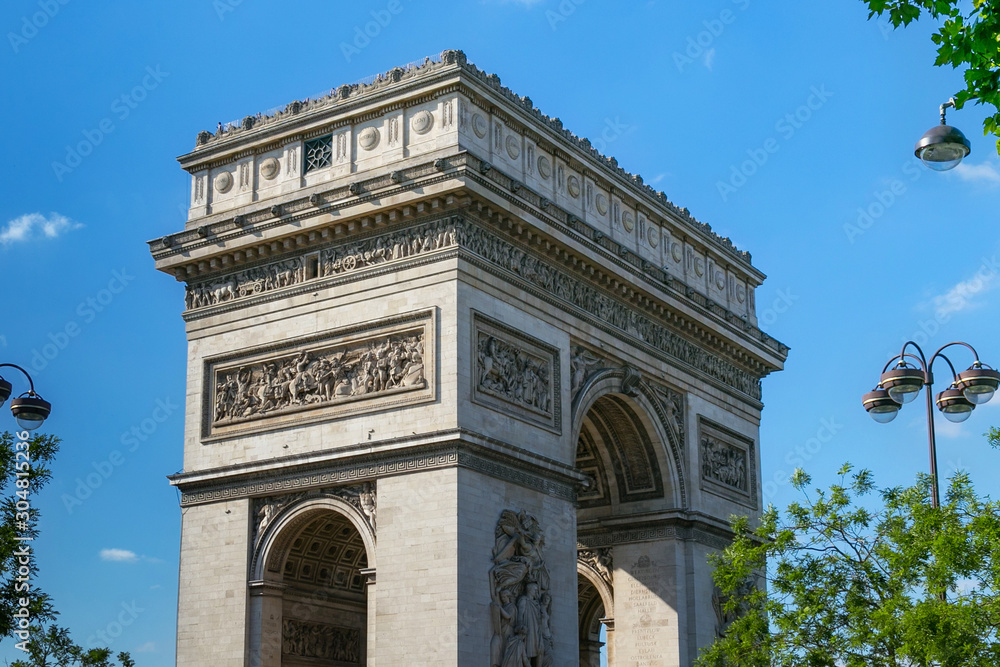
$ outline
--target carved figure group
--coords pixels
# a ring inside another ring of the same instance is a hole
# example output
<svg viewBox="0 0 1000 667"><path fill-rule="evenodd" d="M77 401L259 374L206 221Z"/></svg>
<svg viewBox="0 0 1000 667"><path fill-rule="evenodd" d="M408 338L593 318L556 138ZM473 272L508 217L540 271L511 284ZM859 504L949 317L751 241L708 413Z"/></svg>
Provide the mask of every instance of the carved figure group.
<svg viewBox="0 0 1000 667"><path fill-rule="evenodd" d="M493 630L490 647L490 667L547 667L553 663L551 624L551 596L549 590L549 574L543 559L544 536L535 518L523 511L504 510L496 527L493 566L490 571L491 615Z"/></svg>
<svg viewBox="0 0 1000 667"><path fill-rule="evenodd" d="M359 629L337 627L324 624L307 623L291 619L285 619L282 624L282 650L284 654L310 658L315 658L360 663L360 633Z"/></svg>
<svg viewBox="0 0 1000 667"><path fill-rule="evenodd" d="M547 362L533 357L509 343L493 336L479 333L478 352L479 388L516 403L526 405L547 413L550 409L550 392L549 367Z"/></svg>
<svg viewBox="0 0 1000 667"><path fill-rule="evenodd" d="M390 336L380 340L332 350L312 351L304 350L292 356L258 363L219 373L216 380L214 422L220 422L247 419L295 407L329 402L354 396L373 394L400 388L425 386L423 359L423 334Z"/></svg>
<svg viewBox="0 0 1000 667"><path fill-rule="evenodd" d="M186 296L187 308L196 308L224 303L250 295L290 286L302 282L305 278L305 267L302 258L296 258L263 266L251 268L225 277L219 280L189 286Z"/></svg>
<svg viewBox="0 0 1000 667"><path fill-rule="evenodd" d="M324 251L321 256L322 275L331 275L392 261L454 245L458 242L455 224L435 224L414 229L406 230L387 236L369 239Z"/></svg>
<svg viewBox="0 0 1000 667"><path fill-rule="evenodd" d="M704 477L738 489L745 492L749 491L748 486L746 454L741 450L706 436L702 438L702 465Z"/></svg>

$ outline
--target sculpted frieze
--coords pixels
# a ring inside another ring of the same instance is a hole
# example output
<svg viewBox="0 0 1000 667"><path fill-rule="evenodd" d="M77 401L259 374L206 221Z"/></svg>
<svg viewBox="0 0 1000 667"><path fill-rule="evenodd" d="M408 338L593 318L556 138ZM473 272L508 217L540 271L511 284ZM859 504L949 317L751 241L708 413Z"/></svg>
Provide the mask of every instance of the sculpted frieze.
<svg viewBox="0 0 1000 667"><path fill-rule="evenodd" d="M298 345L292 344L276 351L233 360L208 362L206 379L211 388L207 393L206 435L224 434L261 420L286 421L299 413L317 411L325 416L383 406L383 401L392 400L394 405L411 394L423 394L433 389L428 380L428 350L429 322L404 316L379 326L361 325L337 332L316 336Z"/></svg>
<svg viewBox="0 0 1000 667"><path fill-rule="evenodd" d="M187 287L186 296L186 307L191 309L222 304L242 298L299 284L306 279L305 261L301 256L261 266L251 268L210 281L195 283Z"/></svg>
<svg viewBox="0 0 1000 667"><path fill-rule="evenodd" d="M753 441L699 418L699 451L701 470L702 488L715 494L752 506L756 506L755 446Z"/></svg>
<svg viewBox="0 0 1000 667"><path fill-rule="evenodd" d="M475 371L473 381L473 401L477 403L558 432L561 430L561 405L559 386L559 356L555 348L475 313L473 318Z"/></svg>
<svg viewBox="0 0 1000 667"><path fill-rule="evenodd" d="M283 619L282 624L282 651L284 655L360 664L361 658L361 636L360 629L334 626L326 624L306 622L293 619Z"/></svg>
<svg viewBox="0 0 1000 667"><path fill-rule="evenodd" d="M645 343L669 356L680 360L755 399L760 399L761 391L759 378L678 335L656 320L576 277L568 274L491 232L458 218L447 219L365 239L320 251L316 277L333 277L395 261L407 260L445 248L459 246L516 275L546 294L583 310L607 324ZM254 268L190 287L188 296L190 309L222 304L242 298L300 284L308 273L300 258ZM579 366L572 376L575 384L578 380Z"/></svg>

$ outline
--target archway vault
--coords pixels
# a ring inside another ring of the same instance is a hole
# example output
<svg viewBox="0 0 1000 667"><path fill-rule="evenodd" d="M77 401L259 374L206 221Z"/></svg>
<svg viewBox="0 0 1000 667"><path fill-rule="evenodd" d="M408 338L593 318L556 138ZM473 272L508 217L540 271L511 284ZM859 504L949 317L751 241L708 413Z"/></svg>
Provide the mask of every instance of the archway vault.
<svg viewBox="0 0 1000 667"><path fill-rule="evenodd" d="M607 368L594 372L575 392L572 405L573 431L578 435L576 465L594 480L593 486L579 495L580 507L584 509L603 506L612 507L629 502L664 498L671 507L686 508L688 501L682 458L684 431L684 404L682 395L668 388L649 383L633 368L627 366L619 368Z"/></svg>

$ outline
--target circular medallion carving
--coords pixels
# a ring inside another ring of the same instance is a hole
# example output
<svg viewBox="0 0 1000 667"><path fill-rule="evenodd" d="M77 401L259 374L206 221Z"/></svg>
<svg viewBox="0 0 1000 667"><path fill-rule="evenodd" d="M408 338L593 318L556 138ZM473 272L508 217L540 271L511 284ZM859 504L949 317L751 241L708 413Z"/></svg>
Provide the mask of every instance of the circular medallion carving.
<svg viewBox="0 0 1000 667"><path fill-rule="evenodd" d="M746 298L746 289L742 284L737 287L736 295L738 302L743 303Z"/></svg>
<svg viewBox="0 0 1000 667"><path fill-rule="evenodd" d="M359 133L359 145L365 150L369 151L375 148L378 144L380 136L378 130L374 127L367 127Z"/></svg>
<svg viewBox="0 0 1000 667"><path fill-rule="evenodd" d="M433 126L433 115L428 110L423 110L415 114L411 122L412 129L418 134L425 134L431 130Z"/></svg>
<svg viewBox="0 0 1000 667"><path fill-rule="evenodd" d="M506 150L511 159L517 159L520 154L520 142L516 136L512 135L508 135L506 139Z"/></svg>
<svg viewBox="0 0 1000 667"><path fill-rule="evenodd" d="M633 214L629 211L624 211L622 214L622 224L626 231L630 232L633 231L635 224L635 220Z"/></svg>
<svg viewBox="0 0 1000 667"><path fill-rule="evenodd" d="M602 215L606 215L609 208L608 201L604 194L600 193L596 196L596 207L598 211Z"/></svg>
<svg viewBox="0 0 1000 667"><path fill-rule="evenodd" d="M682 261L683 256L683 252L680 243L673 243L671 247L671 255L674 261L678 263Z"/></svg>
<svg viewBox="0 0 1000 667"><path fill-rule="evenodd" d="M545 155L540 155L537 162L538 170L543 179L548 179L552 173L550 160Z"/></svg>
<svg viewBox="0 0 1000 667"><path fill-rule="evenodd" d="M486 136L488 128L486 121L480 114L474 114L472 120L472 128L477 137L482 138Z"/></svg>
<svg viewBox="0 0 1000 667"><path fill-rule="evenodd" d="M725 274L721 271L716 271L715 281L716 287L721 290L725 288Z"/></svg>
<svg viewBox="0 0 1000 667"><path fill-rule="evenodd" d="M700 277L704 276L705 270L705 263L704 259L700 258L696 258L694 264L694 269L697 276Z"/></svg>
<svg viewBox="0 0 1000 667"><path fill-rule="evenodd" d="M260 165L260 173L263 178L267 180L273 180L278 175L280 168L280 162L274 157L269 157L262 161Z"/></svg>
<svg viewBox="0 0 1000 667"><path fill-rule="evenodd" d="M229 171L224 171L216 176L215 181L214 181L216 190L221 193L226 193L232 188L234 180L232 175Z"/></svg>
<svg viewBox="0 0 1000 667"><path fill-rule="evenodd" d="M567 180L567 190L570 195L574 198L578 198L581 192L581 187L579 178L574 175L570 175Z"/></svg>
<svg viewBox="0 0 1000 667"><path fill-rule="evenodd" d="M656 248L659 243L660 231L658 226L653 225L649 225L647 232L647 240L651 247Z"/></svg>

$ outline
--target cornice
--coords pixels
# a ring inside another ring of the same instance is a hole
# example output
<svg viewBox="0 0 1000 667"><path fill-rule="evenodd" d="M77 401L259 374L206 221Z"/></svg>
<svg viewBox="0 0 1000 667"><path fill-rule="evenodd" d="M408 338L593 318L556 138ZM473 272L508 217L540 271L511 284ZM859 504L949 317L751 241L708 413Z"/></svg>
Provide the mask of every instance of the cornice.
<svg viewBox="0 0 1000 667"><path fill-rule="evenodd" d="M439 468L462 467L539 490L544 493L574 501L577 486L586 480L584 475L567 466L481 434L460 428L410 439L402 437L391 442L392 449L373 453L369 442L364 449L350 447L338 449L336 456L316 462L315 454L276 458L266 461L173 475L168 478L181 492L181 507L229 499L257 497L298 490L315 489L374 480L386 476Z"/></svg>

